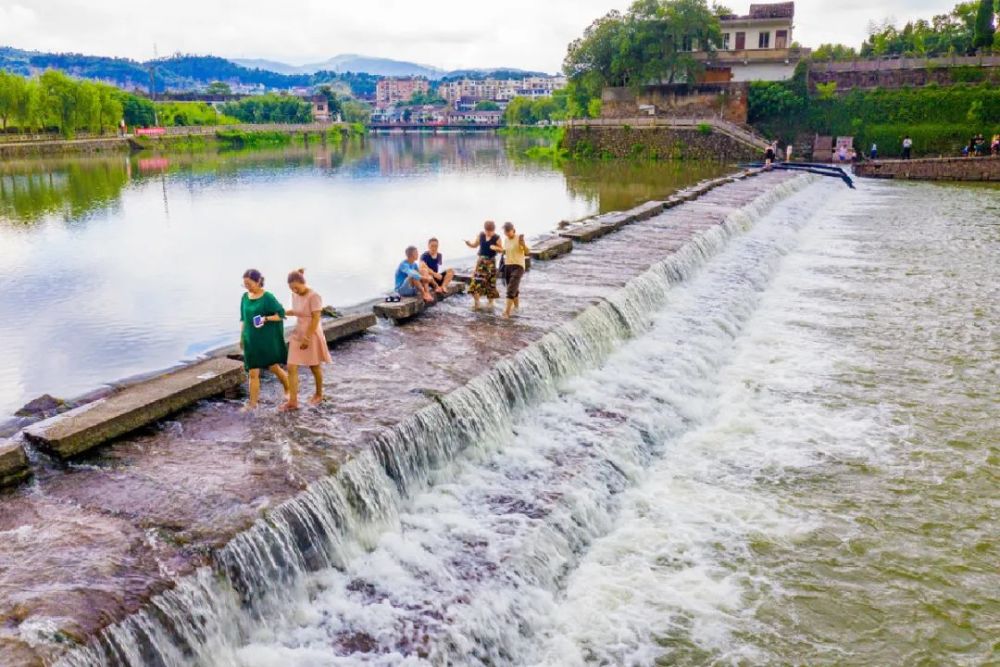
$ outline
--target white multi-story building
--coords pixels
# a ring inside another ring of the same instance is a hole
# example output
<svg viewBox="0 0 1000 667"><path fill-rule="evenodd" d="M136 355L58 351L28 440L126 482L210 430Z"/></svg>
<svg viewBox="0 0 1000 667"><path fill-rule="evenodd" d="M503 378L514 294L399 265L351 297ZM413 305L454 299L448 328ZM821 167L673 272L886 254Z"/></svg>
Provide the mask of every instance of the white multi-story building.
<svg viewBox="0 0 1000 667"><path fill-rule="evenodd" d="M566 79L562 77L529 77L522 80L512 79L490 79L480 80L466 79L441 83L438 88L438 94L452 105L456 105L461 101L493 101L504 104L517 97L541 98L551 96L554 91L566 86Z"/></svg>
<svg viewBox="0 0 1000 667"><path fill-rule="evenodd" d="M736 82L755 81L779 81L791 78L799 61L809 54L809 50L793 47L793 37L795 6L793 1L768 4L751 4L748 15L730 15L721 17L722 45L707 59L712 70L731 70L731 80Z"/></svg>

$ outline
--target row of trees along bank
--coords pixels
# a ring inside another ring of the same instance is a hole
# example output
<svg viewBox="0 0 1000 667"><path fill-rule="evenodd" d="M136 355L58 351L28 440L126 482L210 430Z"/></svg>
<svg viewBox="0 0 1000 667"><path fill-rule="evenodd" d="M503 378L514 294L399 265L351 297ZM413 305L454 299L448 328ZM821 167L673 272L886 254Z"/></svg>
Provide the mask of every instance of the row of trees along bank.
<svg viewBox="0 0 1000 667"><path fill-rule="evenodd" d="M52 70L46 71L36 79L29 79L0 70L0 127L5 133L15 128L22 132L36 132L53 129L68 138L81 131L97 134L114 129L123 118L131 125L153 125L155 115L153 104L148 100L105 84L74 79L60 72Z"/></svg>
<svg viewBox="0 0 1000 667"><path fill-rule="evenodd" d="M227 125L241 123L307 123L312 121L311 103L294 96L271 94L250 97L223 105L221 112L205 102L161 102L155 104L148 99L103 83L75 79L55 70L46 71L36 78L26 78L0 69L0 131L25 133L56 132L67 138L82 132L97 135L115 131L122 119L130 127L150 127L157 123L164 126ZM354 100L340 98L332 90L320 88L320 93L326 96L332 113L354 123L367 121L369 112L366 106Z"/></svg>

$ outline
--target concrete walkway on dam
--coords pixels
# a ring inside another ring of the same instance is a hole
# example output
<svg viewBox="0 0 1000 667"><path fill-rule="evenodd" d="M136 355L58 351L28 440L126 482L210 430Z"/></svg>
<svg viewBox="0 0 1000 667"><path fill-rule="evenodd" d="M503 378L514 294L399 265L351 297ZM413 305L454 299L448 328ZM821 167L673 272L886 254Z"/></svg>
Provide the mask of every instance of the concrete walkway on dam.
<svg viewBox="0 0 1000 667"><path fill-rule="evenodd" d="M6 667L49 664L70 647L139 609L150 597L171 587L181 577L210 562L211 554L271 509L302 492L310 483L334 473L353 454L367 447L376 434L432 402L435 395L455 390L603 299L771 189L797 176L775 171L724 185L696 200L627 226L554 261L535 263L522 288L523 314L509 321L500 318L501 300L493 313L472 313L468 296L455 296L399 327L384 323L333 350L334 364L327 370L327 400L321 407L287 415L274 412L281 397L276 382L265 384L263 411L251 416L240 414L241 401L211 400L65 465L32 452L35 474L32 483L0 495L0 662ZM309 373L302 380L304 396L311 390Z"/></svg>

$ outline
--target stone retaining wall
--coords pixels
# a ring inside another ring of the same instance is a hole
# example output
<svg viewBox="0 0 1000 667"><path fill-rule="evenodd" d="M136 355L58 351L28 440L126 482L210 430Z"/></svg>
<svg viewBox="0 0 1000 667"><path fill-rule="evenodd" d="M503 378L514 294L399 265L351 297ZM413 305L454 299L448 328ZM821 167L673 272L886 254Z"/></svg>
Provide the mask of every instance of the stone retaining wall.
<svg viewBox="0 0 1000 667"><path fill-rule="evenodd" d="M872 161L855 165L855 173L861 177L912 180L955 181L981 181L1000 182L1000 157L992 157L970 158L955 157L926 159Z"/></svg>
<svg viewBox="0 0 1000 667"><path fill-rule="evenodd" d="M715 130L693 130L663 127L640 128L625 125L604 127L596 126L568 127L563 146L571 153L579 156L651 159L723 160L728 161L750 160L760 158L762 154L751 147Z"/></svg>

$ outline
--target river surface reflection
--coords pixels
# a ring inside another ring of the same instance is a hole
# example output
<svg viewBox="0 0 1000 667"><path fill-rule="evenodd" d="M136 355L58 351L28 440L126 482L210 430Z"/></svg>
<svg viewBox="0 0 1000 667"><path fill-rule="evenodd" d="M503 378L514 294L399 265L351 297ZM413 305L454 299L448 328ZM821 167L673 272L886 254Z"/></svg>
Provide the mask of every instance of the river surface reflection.
<svg viewBox="0 0 1000 667"><path fill-rule="evenodd" d="M558 222L631 206L726 170L725 165L691 163L558 165L527 161L517 140L490 135L408 135L371 137L341 145L244 153L119 156L0 164L0 341L6 355L0 363L0 419L42 392L68 398L117 379L157 370L237 339L241 273L250 266L262 270L279 299L290 300L283 278L290 269L307 267L309 279L331 305L345 306L379 296L391 288L392 273L405 247L438 236L448 263L468 264L469 252L462 240L475 236L483 220L514 221L529 237L553 229Z"/></svg>

